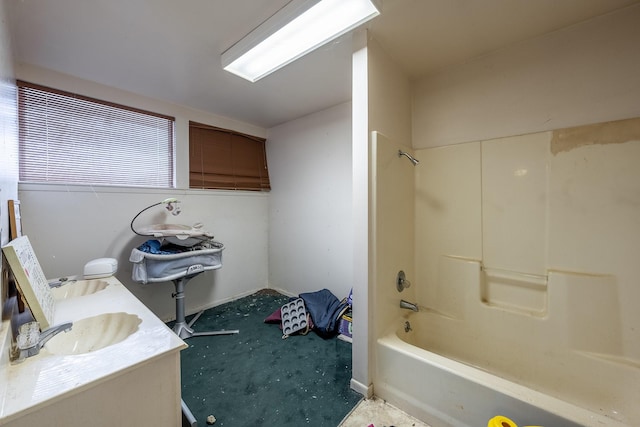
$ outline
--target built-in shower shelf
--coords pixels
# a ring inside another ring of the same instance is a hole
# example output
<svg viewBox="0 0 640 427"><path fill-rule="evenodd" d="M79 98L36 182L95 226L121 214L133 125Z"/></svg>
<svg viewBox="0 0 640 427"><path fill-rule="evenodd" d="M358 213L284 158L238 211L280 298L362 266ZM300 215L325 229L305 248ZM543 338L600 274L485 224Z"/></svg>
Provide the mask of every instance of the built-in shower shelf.
<svg viewBox="0 0 640 427"><path fill-rule="evenodd" d="M538 275L494 268L483 267L481 281L481 299L486 305L528 315L541 317L547 314L547 288L548 279L546 275Z"/></svg>

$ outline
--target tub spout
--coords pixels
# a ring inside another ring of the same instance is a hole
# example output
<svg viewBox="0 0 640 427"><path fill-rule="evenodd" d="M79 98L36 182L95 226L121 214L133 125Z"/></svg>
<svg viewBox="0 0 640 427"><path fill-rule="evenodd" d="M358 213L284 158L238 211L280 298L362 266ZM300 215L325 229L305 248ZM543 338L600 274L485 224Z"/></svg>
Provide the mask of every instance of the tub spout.
<svg viewBox="0 0 640 427"><path fill-rule="evenodd" d="M400 303L400 307L404 309L408 309L417 312L419 311L419 309L417 304L414 304L404 300L401 300Z"/></svg>

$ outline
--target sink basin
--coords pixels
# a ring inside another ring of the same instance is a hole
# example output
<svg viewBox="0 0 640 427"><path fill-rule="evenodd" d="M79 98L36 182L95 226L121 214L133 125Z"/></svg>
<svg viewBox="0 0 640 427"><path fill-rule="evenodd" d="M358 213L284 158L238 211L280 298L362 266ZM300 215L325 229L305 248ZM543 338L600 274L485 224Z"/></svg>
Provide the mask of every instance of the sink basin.
<svg viewBox="0 0 640 427"><path fill-rule="evenodd" d="M105 289L109 284L107 281L95 279L90 280L80 280L68 283L56 288L52 288L51 291L55 299L64 299L78 297L93 294Z"/></svg>
<svg viewBox="0 0 640 427"><path fill-rule="evenodd" d="M65 355L80 354L95 351L120 342L137 331L139 326L142 321L137 315L120 312L118 313L107 313L79 320L74 322L71 331L59 333L49 340L44 347L49 353L61 355Z"/></svg>

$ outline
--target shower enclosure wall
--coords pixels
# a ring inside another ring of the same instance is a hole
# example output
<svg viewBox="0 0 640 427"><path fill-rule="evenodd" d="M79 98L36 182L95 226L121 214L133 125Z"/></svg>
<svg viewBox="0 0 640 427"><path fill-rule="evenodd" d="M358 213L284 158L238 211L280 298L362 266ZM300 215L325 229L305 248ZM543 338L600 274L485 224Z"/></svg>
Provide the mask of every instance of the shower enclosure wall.
<svg viewBox="0 0 640 427"><path fill-rule="evenodd" d="M495 415L507 415L520 425L595 425L632 426L640 417L640 313L635 308L640 297L640 270L640 169L635 164L640 157L640 118L410 152L421 161L416 167L396 154L402 146L375 132L372 139L373 238L375 269L376 337L374 393L435 426L463 426L482 425ZM399 294L394 285L397 270L404 270L413 285ZM419 313L399 309L400 298L419 304ZM407 320L412 330L404 331ZM406 249L413 239L413 251ZM413 217L406 212L412 205Z"/></svg>

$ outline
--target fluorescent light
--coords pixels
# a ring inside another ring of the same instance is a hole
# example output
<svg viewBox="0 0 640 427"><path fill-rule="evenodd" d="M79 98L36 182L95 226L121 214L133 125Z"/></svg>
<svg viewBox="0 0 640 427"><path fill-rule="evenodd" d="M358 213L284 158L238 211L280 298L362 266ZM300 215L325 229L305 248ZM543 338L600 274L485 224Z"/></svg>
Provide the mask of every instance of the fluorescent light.
<svg viewBox="0 0 640 427"><path fill-rule="evenodd" d="M379 8L374 4L376 0L293 0L274 15L222 54L222 64L224 69L252 82L256 81L336 38L344 34L380 14Z"/></svg>

